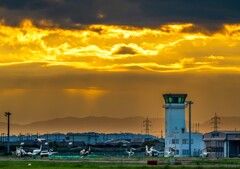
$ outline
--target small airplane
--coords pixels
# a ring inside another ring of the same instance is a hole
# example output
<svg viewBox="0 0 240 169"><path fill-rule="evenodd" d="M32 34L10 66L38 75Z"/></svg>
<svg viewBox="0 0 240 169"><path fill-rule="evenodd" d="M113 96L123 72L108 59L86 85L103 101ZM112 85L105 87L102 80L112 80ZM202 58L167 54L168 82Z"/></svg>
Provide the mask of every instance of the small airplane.
<svg viewBox="0 0 240 169"><path fill-rule="evenodd" d="M145 155L148 156L158 156L162 153L157 150L153 148L153 145L149 150L147 144L145 150Z"/></svg>
<svg viewBox="0 0 240 169"><path fill-rule="evenodd" d="M137 150L133 148L130 148L130 151L127 151L125 152L129 155L127 156L130 157L134 155L134 154L133 150Z"/></svg>
<svg viewBox="0 0 240 169"><path fill-rule="evenodd" d="M15 153L17 157L33 157L39 155L42 157L50 156L58 152L53 152L53 150L52 149L48 150L42 150L42 144L39 149L35 149L31 152L28 152L23 149L23 147L16 147L16 151Z"/></svg>
<svg viewBox="0 0 240 169"><path fill-rule="evenodd" d="M31 152L27 152L22 148L24 147L16 147L16 156L19 157L31 156L35 156L40 154L42 150L42 144L39 149L35 149Z"/></svg>
<svg viewBox="0 0 240 169"><path fill-rule="evenodd" d="M32 156L39 155L40 155L40 154L42 150L42 144L39 149L34 149L32 153Z"/></svg>
<svg viewBox="0 0 240 169"><path fill-rule="evenodd" d="M88 150L84 149L80 151L80 156L88 156L91 152L91 147L89 146Z"/></svg>
<svg viewBox="0 0 240 169"><path fill-rule="evenodd" d="M164 152L164 156L167 157L174 157L175 155L175 148L170 147L169 150Z"/></svg>
<svg viewBox="0 0 240 169"><path fill-rule="evenodd" d="M15 150L16 157L23 157L27 156L27 154L25 150L21 147L16 147L16 152Z"/></svg>
<svg viewBox="0 0 240 169"><path fill-rule="evenodd" d="M210 154L211 153L206 150L208 149L203 149L201 155L200 153L200 157L204 158L205 157L209 157Z"/></svg>
<svg viewBox="0 0 240 169"><path fill-rule="evenodd" d="M41 151L39 155L42 157L48 157L53 155L54 154L59 153L57 152L53 152L53 150L51 149L49 150L45 150Z"/></svg>

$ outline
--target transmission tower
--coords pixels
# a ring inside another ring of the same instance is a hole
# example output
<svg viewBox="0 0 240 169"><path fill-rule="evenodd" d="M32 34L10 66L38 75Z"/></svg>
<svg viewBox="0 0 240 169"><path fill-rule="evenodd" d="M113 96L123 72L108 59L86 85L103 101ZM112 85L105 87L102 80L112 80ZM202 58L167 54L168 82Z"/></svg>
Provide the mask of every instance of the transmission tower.
<svg viewBox="0 0 240 169"><path fill-rule="evenodd" d="M148 118L147 116L146 120L143 121L143 126L145 129L145 134L149 135L150 131L150 129L151 125L152 127L151 122Z"/></svg>
<svg viewBox="0 0 240 169"><path fill-rule="evenodd" d="M221 118L218 116L217 116L216 112L215 115L212 119L211 117L211 124L213 125L212 129L213 127L213 131L218 131L218 130L220 127L219 126L221 122Z"/></svg>
<svg viewBox="0 0 240 169"><path fill-rule="evenodd" d="M163 138L163 131L161 129L161 138Z"/></svg>
<svg viewBox="0 0 240 169"><path fill-rule="evenodd" d="M199 128L200 124L198 123L193 123L192 126L192 131L197 132L199 132Z"/></svg>

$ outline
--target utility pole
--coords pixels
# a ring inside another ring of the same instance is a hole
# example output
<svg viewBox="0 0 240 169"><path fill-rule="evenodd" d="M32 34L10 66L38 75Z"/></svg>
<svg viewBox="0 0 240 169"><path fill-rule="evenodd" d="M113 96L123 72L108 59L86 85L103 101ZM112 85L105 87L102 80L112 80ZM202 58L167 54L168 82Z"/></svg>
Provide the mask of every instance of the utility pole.
<svg viewBox="0 0 240 169"><path fill-rule="evenodd" d="M213 126L213 131L219 131L217 130L221 127L219 127L221 120L222 119L218 116L217 116L216 112L215 115L212 119L211 117L211 123Z"/></svg>
<svg viewBox="0 0 240 169"><path fill-rule="evenodd" d="M147 119L143 121L143 127L145 127L145 132L148 136L150 132L151 122L148 118L147 116Z"/></svg>
<svg viewBox="0 0 240 169"><path fill-rule="evenodd" d="M7 153L10 154L10 117L11 113L9 112L5 112L5 116L7 116L8 120L8 131L7 144Z"/></svg>
<svg viewBox="0 0 240 169"><path fill-rule="evenodd" d="M191 105L194 103L191 101L186 101L187 105L189 105L189 157L191 157Z"/></svg>

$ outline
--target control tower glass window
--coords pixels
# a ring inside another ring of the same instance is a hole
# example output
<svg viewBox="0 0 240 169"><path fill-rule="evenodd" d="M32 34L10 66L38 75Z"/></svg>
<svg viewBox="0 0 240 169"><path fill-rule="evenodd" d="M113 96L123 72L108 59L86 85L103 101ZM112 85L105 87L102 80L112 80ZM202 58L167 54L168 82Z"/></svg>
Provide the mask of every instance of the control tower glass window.
<svg viewBox="0 0 240 169"><path fill-rule="evenodd" d="M164 94L163 97L164 95L165 103L171 103L180 104L184 104L185 100L186 100L187 94Z"/></svg>
<svg viewBox="0 0 240 169"><path fill-rule="evenodd" d="M178 99L178 103L182 103L184 98L180 97Z"/></svg>

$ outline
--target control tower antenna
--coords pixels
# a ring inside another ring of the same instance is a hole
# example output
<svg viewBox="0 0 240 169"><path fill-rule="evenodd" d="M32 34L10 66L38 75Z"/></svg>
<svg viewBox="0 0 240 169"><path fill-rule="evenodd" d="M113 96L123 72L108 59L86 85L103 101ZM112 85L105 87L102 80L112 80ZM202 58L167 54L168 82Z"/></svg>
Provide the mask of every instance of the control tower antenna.
<svg viewBox="0 0 240 169"><path fill-rule="evenodd" d="M151 125L152 127L151 122L148 118L147 116L146 120L143 121L143 127L145 127L145 134L149 135L150 131L150 129Z"/></svg>
<svg viewBox="0 0 240 169"><path fill-rule="evenodd" d="M221 122L221 118L218 116L217 116L216 112L213 118L211 118L211 124L213 125L212 129L213 127L213 131L218 131L218 130L220 127L219 126Z"/></svg>

